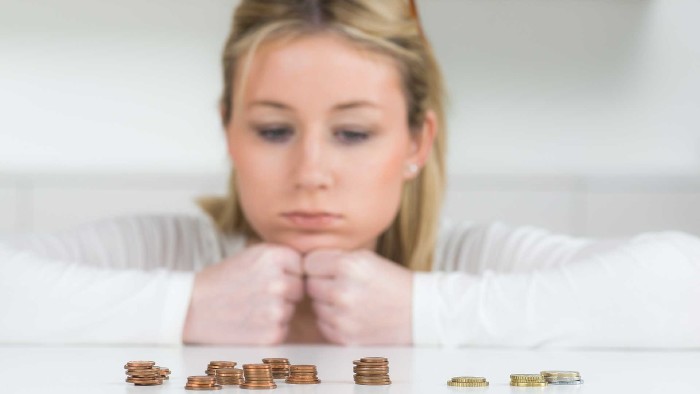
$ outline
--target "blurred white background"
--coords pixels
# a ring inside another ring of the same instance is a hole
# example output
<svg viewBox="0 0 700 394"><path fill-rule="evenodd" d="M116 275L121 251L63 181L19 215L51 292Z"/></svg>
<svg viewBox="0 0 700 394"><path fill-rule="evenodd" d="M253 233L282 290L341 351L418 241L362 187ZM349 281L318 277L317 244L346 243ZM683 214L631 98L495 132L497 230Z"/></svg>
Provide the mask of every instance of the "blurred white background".
<svg viewBox="0 0 700 394"><path fill-rule="evenodd" d="M579 235L616 236L651 230L678 229L700 234L700 45L699 0L417 0L422 21L443 68L451 98L449 113L449 187L445 210L452 217L481 221L500 220L515 224L530 224ZM117 2L78 0L0 0L0 232L53 230L109 215L144 212L194 212L193 196L224 191L228 166L216 105L221 88L220 54L237 0L121 0Z"/></svg>

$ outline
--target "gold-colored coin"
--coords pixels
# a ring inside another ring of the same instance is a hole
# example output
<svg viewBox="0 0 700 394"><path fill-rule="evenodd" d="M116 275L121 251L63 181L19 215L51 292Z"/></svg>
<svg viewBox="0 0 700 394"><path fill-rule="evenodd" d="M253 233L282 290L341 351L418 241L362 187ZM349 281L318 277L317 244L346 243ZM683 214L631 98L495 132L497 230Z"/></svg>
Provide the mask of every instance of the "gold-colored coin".
<svg viewBox="0 0 700 394"><path fill-rule="evenodd" d="M511 381L510 385L512 386L521 387L542 387L547 386L547 382L515 382Z"/></svg>
<svg viewBox="0 0 700 394"><path fill-rule="evenodd" d="M489 386L489 382L459 382L451 381L451 380L446 382L448 386L457 387L485 387Z"/></svg>
<svg viewBox="0 0 700 394"><path fill-rule="evenodd" d="M542 371L540 374L549 382L568 382L580 380L580 373L577 371Z"/></svg>
<svg viewBox="0 0 700 394"><path fill-rule="evenodd" d="M461 376L457 377L453 377L451 380L452 382L471 383L477 383L486 382L486 378L482 377Z"/></svg>
<svg viewBox="0 0 700 394"><path fill-rule="evenodd" d="M542 375L538 374L511 374L510 377L512 382L544 382L544 378Z"/></svg>

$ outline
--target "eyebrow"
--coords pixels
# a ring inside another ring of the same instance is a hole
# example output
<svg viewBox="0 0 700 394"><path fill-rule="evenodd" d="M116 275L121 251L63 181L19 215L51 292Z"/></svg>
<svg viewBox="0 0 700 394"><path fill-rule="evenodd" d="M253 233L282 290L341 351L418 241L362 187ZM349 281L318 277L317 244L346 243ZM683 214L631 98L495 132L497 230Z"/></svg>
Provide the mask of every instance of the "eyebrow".
<svg viewBox="0 0 700 394"><path fill-rule="evenodd" d="M357 101L352 101L338 104L333 107L331 111L339 111L368 106L368 107L379 108L379 106L371 101L361 100L355 100ZM272 107L274 108L288 111L293 110L293 108L283 103L271 100L257 100L252 102L249 107L257 106L255 105Z"/></svg>

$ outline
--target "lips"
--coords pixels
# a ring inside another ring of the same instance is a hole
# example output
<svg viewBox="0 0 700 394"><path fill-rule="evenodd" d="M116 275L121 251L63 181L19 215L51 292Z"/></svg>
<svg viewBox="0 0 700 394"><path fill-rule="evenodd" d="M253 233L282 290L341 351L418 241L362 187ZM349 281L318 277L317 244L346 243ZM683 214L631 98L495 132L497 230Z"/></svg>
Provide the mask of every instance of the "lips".
<svg viewBox="0 0 700 394"><path fill-rule="evenodd" d="M322 211L293 211L283 213L282 216L289 222L295 226L305 228L321 228L330 227L338 223L342 216L334 213Z"/></svg>

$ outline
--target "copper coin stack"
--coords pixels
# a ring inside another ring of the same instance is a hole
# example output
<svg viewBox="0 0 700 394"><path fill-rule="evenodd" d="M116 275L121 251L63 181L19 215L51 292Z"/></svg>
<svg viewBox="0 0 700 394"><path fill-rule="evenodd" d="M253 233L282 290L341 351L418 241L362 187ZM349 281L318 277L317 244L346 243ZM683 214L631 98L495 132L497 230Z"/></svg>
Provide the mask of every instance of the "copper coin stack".
<svg viewBox="0 0 700 394"><path fill-rule="evenodd" d="M191 390L219 390L223 387L221 385L217 384L215 376L210 376L189 376L186 384L184 389Z"/></svg>
<svg viewBox="0 0 700 394"><path fill-rule="evenodd" d="M236 368L221 368L214 370L216 371L215 375L218 385L239 385L244 382L243 377L243 370Z"/></svg>
<svg viewBox="0 0 700 394"><path fill-rule="evenodd" d="M161 378L165 380L169 380L169 376L171 373L172 372L168 369L170 368L160 367L158 367L160 371L160 374Z"/></svg>
<svg viewBox="0 0 700 394"><path fill-rule="evenodd" d="M236 362L230 361L210 361L206 370L206 374L210 376L215 376L216 374L216 370L222 368L234 368L237 364Z"/></svg>
<svg viewBox="0 0 700 394"><path fill-rule="evenodd" d="M367 385L389 385L391 382L389 375L388 359L383 357L367 357L353 361L354 366L353 370L354 374L354 380L356 384Z"/></svg>
<svg viewBox="0 0 700 394"><path fill-rule="evenodd" d="M272 374L274 379L285 379L289 376L290 368L290 364L288 358L263 358L262 360L264 364L270 364Z"/></svg>
<svg viewBox="0 0 700 394"><path fill-rule="evenodd" d="M245 382L240 385L240 388L247 389L273 389L278 387L274 382L270 364L244 364L243 367Z"/></svg>
<svg viewBox="0 0 700 394"><path fill-rule="evenodd" d="M316 384L321 383L317 376L317 369L315 365L290 365L290 373L285 382L292 384Z"/></svg>
<svg viewBox="0 0 700 394"><path fill-rule="evenodd" d="M127 375L126 382L134 384L138 386L144 386L159 385L163 383L163 379L160 368L156 366L154 361L130 361L124 366Z"/></svg>

